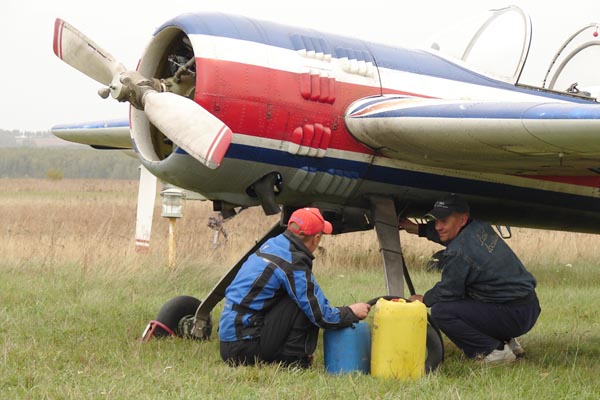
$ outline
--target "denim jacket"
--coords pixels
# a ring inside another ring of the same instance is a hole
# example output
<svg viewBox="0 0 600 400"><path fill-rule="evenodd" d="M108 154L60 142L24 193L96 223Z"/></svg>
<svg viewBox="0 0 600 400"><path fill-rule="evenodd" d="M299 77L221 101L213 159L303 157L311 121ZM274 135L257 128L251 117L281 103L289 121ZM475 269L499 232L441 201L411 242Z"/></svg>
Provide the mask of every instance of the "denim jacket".
<svg viewBox="0 0 600 400"><path fill-rule="evenodd" d="M476 220L470 219L455 238L448 243L442 243L436 230L434 221L419 226L419 235L446 246L441 262L442 270L441 280L424 294L423 301L429 307L436 303L460 300L468 298L483 302L498 303L505 303L524 298L531 294L536 286L536 280L527 270L515 254L493 229L489 224Z"/></svg>

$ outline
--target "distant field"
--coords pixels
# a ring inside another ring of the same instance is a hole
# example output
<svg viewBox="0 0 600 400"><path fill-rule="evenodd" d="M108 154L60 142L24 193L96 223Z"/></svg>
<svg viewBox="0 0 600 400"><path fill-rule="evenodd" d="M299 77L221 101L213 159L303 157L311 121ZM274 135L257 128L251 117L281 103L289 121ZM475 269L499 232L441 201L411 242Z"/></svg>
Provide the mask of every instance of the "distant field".
<svg viewBox="0 0 600 400"><path fill-rule="evenodd" d="M358 375L330 376L324 372L321 341L314 368L309 371L284 370L273 366L234 369L224 366L219 359L215 332L211 341L203 343L174 340L138 344L139 334L164 301L181 293L202 297L261 234L277 221L277 217L263 217L259 208L247 210L224 225L230 239L213 248L213 232L207 225L208 217L214 215L208 202L187 201L183 219L177 222L177 248L176 269L167 269L167 222L161 218L157 201L151 249L147 254L136 254L133 241L137 181L80 180L0 180L0 385L4 398L210 398L351 399L442 398L446 399L597 398L600 388L597 377L600 341L600 236L513 228L513 238L508 241L537 278L543 312L538 325L522 339L529 353L524 360L514 365L487 369L462 358L451 343L446 342L447 359L437 372L415 382L399 382ZM315 275L334 305L370 299L385 292L381 263L374 231L326 237L315 264ZM426 259L441 247L402 233L405 255L418 291L429 289L439 276L424 270ZM218 319L220 304L212 315Z"/></svg>

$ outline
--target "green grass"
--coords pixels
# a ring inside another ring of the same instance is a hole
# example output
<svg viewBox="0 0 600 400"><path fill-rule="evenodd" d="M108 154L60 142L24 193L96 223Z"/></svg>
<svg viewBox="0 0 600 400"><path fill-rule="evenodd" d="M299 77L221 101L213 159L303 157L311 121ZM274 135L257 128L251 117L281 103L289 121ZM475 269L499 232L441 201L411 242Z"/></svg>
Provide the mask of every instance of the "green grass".
<svg viewBox="0 0 600 400"><path fill-rule="evenodd" d="M211 341L203 342L170 339L140 344L139 338L144 327L166 300L177 295L186 294L202 297L218 280L222 270L198 265L185 265L172 272L160 267L131 269L126 266L99 266L95 269L72 265L35 266L24 262L18 266L10 265L0 266L0 386L3 399L157 399L161 398L204 399L347 399L597 399L600 386L597 374L600 357L600 293L598 282L598 265L581 266L575 274L567 275L545 267L535 267L543 311L538 324L522 341L527 351L526 358L510 366L485 367L463 358L454 346L446 341L446 360L436 372L416 381L385 380L358 374L334 376L325 373L321 339L312 370L300 370L269 366L230 368L220 360L215 331ZM380 265L370 270L319 269L318 260L314 272L333 304L346 304L384 294L384 284ZM437 275L418 271L412 275L419 292L435 282ZM213 313L213 319L218 319L220 304Z"/></svg>

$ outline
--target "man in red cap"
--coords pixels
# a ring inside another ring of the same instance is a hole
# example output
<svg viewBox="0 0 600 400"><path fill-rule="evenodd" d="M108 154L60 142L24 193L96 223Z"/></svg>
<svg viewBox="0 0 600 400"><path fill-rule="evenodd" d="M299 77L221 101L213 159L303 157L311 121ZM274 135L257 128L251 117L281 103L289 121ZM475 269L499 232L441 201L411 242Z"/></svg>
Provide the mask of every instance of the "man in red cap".
<svg viewBox="0 0 600 400"><path fill-rule="evenodd" d="M251 365L258 361L273 362L308 367L317 344L319 328L329 329L346 327L365 318L371 308L367 303L359 303L342 307L332 307L318 285L312 272L313 255L323 234L332 234L332 224L325 220L317 208L303 208L295 211L289 218L287 231L270 239L245 262L225 293L225 303L219 324L220 353L222 358L233 365Z"/></svg>

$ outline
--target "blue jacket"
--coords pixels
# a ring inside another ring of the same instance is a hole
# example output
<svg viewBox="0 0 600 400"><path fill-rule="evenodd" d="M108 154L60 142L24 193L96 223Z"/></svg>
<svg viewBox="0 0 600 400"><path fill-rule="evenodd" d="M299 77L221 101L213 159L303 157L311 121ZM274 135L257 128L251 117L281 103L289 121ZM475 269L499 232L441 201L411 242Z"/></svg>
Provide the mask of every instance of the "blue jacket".
<svg viewBox="0 0 600 400"><path fill-rule="evenodd" d="M426 236L428 239L447 246L440 261L442 269L441 280L431 289L424 294L423 300L426 305L430 307L435 303L453 301L468 298L484 302L497 303L505 303L524 298L531 294L536 286L536 280L527 270L515 254L493 229L489 224L474 220L469 220L456 237L447 244L441 242L435 227L435 222L431 221L426 225L419 225L419 236Z"/></svg>
<svg viewBox="0 0 600 400"><path fill-rule="evenodd" d="M284 296L289 296L307 316L313 324L322 328L335 328L348 326L359 320L348 307L331 307L312 274L312 264L313 256L300 239L289 231L285 232L269 240L244 263L233 281L226 290L224 307L219 324L219 340L224 341L234 341L258 337L264 319L265 313Z"/></svg>

